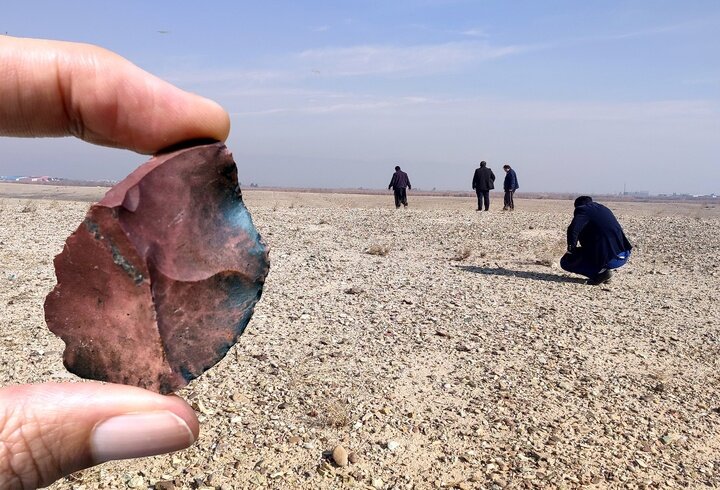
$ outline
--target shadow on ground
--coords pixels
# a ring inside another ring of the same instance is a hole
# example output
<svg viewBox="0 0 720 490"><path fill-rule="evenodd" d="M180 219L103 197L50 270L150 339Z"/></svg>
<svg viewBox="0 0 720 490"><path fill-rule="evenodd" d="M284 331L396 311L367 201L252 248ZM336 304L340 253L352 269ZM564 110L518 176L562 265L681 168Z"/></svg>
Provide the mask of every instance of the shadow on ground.
<svg viewBox="0 0 720 490"><path fill-rule="evenodd" d="M489 275L507 276L528 279L539 280L553 282L575 283L584 284L586 279L555 274L539 272L534 272L508 269L503 267L495 267L459 266L459 268L467 272Z"/></svg>

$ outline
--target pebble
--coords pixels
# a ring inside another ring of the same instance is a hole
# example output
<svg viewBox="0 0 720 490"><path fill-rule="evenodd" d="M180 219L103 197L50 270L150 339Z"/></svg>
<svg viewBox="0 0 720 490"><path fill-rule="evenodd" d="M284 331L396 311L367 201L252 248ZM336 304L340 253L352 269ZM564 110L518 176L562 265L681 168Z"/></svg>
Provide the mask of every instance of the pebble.
<svg viewBox="0 0 720 490"><path fill-rule="evenodd" d="M143 477L139 476L134 476L136 477L131 478L127 483L128 488L137 488L144 487L145 485L145 481Z"/></svg>
<svg viewBox="0 0 720 490"><path fill-rule="evenodd" d="M677 441L680 437L676 434L666 434L661 437L661 441L666 445L670 445Z"/></svg>
<svg viewBox="0 0 720 490"><path fill-rule="evenodd" d="M373 478L372 481L372 487L377 490L380 490L384 488L384 483L382 479L378 478Z"/></svg>
<svg viewBox="0 0 720 490"><path fill-rule="evenodd" d="M387 442L386 446L389 451L393 451L397 450L400 446L400 445L401 444L396 441L391 440Z"/></svg>
<svg viewBox="0 0 720 490"><path fill-rule="evenodd" d="M337 445L332 452L332 457L336 464L341 467L344 467L348 465L348 454L345 448L341 445Z"/></svg>

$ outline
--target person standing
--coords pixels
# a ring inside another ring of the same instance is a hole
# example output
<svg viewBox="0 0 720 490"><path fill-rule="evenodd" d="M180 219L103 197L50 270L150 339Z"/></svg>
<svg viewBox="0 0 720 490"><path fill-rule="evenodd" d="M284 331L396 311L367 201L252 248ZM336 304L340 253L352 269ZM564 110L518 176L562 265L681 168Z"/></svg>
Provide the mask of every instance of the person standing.
<svg viewBox="0 0 720 490"><path fill-rule="evenodd" d="M489 191L494 189L495 176L491 169L486 166L487 165L485 161L481 161L479 167L475 170L472 182L472 187L476 192L478 202L477 211L481 211L484 203L484 206L485 211L489 211Z"/></svg>
<svg viewBox="0 0 720 490"><path fill-rule="evenodd" d="M401 204L405 207L408 206L406 189L412 189L407 173L401 170L400 166L395 166L395 172L392 177L388 189L394 189L395 207L399 208Z"/></svg>
<svg viewBox="0 0 720 490"><path fill-rule="evenodd" d="M503 168L506 173L504 181L504 205L503 210L514 210L514 192L519 188L517 176L514 170L508 164L504 164Z"/></svg>
<svg viewBox="0 0 720 490"><path fill-rule="evenodd" d="M567 230L567 253L561 258L560 267L566 271L589 277L588 284L593 285L598 285L609 281L612 275L611 270L624 266L631 254L632 246L625 235L621 226L612 212L606 207L598 203L593 202L590 196L579 196L574 203L574 217Z"/></svg>

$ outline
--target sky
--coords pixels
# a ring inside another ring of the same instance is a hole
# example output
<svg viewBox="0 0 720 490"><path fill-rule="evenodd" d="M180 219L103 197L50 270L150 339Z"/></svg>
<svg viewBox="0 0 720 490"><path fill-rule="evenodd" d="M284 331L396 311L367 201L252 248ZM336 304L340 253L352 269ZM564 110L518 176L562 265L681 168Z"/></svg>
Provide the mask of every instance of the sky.
<svg viewBox="0 0 720 490"><path fill-rule="evenodd" d="M232 128L227 144L236 160L242 185L345 188L386 188L395 165L401 165L417 189L469 190L474 169L484 159L500 178L505 162L516 170L521 192L612 193L630 191L703 194L720 193L720 1L624 1L620 2L451 0L317 1L126 1L121 2L12 0L3 2L0 34L93 43L113 50L144 69L190 91L215 99L231 114ZM96 147L71 139L39 139L1 138L0 143L0 175L44 175L88 179L121 179L148 157L121 150Z"/></svg>

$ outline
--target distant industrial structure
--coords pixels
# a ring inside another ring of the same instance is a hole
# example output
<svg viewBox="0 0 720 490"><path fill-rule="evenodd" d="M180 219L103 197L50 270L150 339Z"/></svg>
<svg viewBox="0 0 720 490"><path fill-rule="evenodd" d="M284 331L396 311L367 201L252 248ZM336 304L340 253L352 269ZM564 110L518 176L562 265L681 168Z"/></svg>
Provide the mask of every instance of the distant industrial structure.
<svg viewBox="0 0 720 490"><path fill-rule="evenodd" d="M3 182L31 183L55 183L63 180L58 178L47 176L0 176L0 181Z"/></svg>

